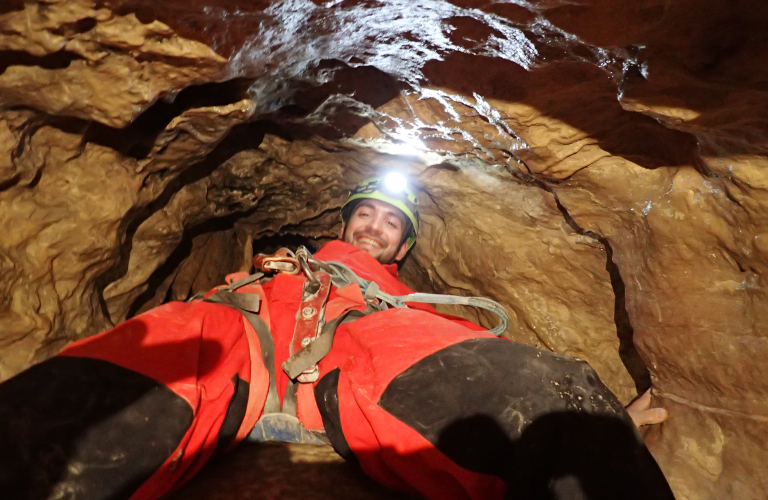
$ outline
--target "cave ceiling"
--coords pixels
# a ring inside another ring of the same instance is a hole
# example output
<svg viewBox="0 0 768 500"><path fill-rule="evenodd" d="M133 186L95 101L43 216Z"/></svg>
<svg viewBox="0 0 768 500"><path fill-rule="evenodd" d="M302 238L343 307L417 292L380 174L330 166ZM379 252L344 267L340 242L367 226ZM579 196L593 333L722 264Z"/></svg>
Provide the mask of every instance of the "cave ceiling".
<svg viewBox="0 0 768 500"><path fill-rule="evenodd" d="M291 242L317 245L338 235L340 207L352 185L376 172L393 168L411 175L419 191L423 223L418 243L400 270L405 281L418 290L488 296L502 302L511 315L509 338L590 361L607 385L626 403L652 382L655 404L669 409L670 419L643 435L679 499L768 499L768 313L765 276L768 264L768 6L760 1L620 0L492 0L284 1L6 0L0 6L0 307L0 380L58 352L69 341L91 335L167 300L181 300L218 283L229 272L248 269L253 251ZM494 320L469 311L451 310L487 325Z"/></svg>

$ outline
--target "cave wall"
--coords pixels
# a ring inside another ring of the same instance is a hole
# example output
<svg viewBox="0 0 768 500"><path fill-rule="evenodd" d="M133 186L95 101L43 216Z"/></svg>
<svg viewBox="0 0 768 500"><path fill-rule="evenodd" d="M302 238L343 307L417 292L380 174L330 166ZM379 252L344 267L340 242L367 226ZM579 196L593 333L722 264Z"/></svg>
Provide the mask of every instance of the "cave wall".
<svg viewBox="0 0 768 500"><path fill-rule="evenodd" d="M412 175L420 194L424 229L401 271L405 281L418 290L489 296L503 303L510 314L509 338L588 360L611 389L626 403L652 380L654 404L669 409L670 420L643 435L680 499L768 499L768 434L765 269L768 262L766 171L766 8L758 2L619 1L490 3L421 1L395 16L399 3L223 2L169 2L161 12L144 1L49 0L5 3L0 8L0 282L0 381L59 351L66 343L98 332L168 299L182 300L249 266L252 240L286 232L323 242L339 233L338 211L352 185L381 169L396 168ZM450 310L487 325L494 320L470 310Z"/></svg>

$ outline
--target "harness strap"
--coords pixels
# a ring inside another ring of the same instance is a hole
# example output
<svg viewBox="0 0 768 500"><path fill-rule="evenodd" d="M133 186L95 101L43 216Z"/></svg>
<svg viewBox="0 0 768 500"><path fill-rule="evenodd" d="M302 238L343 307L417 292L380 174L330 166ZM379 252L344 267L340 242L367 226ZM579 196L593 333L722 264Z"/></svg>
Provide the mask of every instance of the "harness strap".
<svg viewBox="0 0 768 500"><path fill-rule="evenodd" d="M282 407L282 412L291 416L298 417L298 407L297 394L300 383L296 380L293 379L288 381L285 394L284 395Z"/></svg>
<svg viewBox="0 0 768 500"><path fill-rule="evenodd" d="M372 280L364 291L364 298L367 302L373 300L380 291L380 286Z"/></svg>
<svg viewBox="0 0 768 500"><path fill-rule="evenodd" d="M265 273L261 272L257 272L232 282L227 286L221 289L221 291L233 291L241 287L252 283L264 277Z"/></svg>
<svg viewBox="0 0 768 500"><path fill-rule="evenodd" d="M504 308L497 302L484 297L471 297L448 295L420 293L414 293L409 295L392 297L402 304L411 303L443 304L458 305L465 305L480 308L491 312L500 318L501 322L495 327L486 331L492 335L499 336L507 330L509 323L509 318Z"/></svg>
<svg viewBox="0 0 768 500"><path fill-rule="evenodd" d="M276 382L275 367L274 340L267 324L258 314L261 303L258 293L233 293L236 289L259 280L265 274L257 273L236 281L202 300L223 305L237 309L252 327L258 338L260 344L263 363L267 371L269 379L268 392L261 416L255 423L242 422L241 427L251 427L242 429L246 440L252 442L268 442L275 441L314 444L330 444L323 432L309 431L297 418L297 395L299 384L295 379L289 381L281 408ZM246 334L252 354L253 363L254 346L250 338L251 332Z"/></svg>
<svg viewBox="0 0 768 500"><path fill-rule="evenodd" d="M498 316L501 321L497 326L486 332L498 336L505 332L509 324L509 318L503 306L497 302L484 297L469 297L450 295L417 293L401 296L392 295L382 291L376 282L363 279L347 266L341 263L332 261L324 262L312 260L331 274L333 284L339 288L350 283L356 283L364 294L364 298L369 301L375 298L381 302L380 309L391 307L402 308L407 307L406 303L416 303L462 305L480 308L491 312Z"/></svg>
<svg viewBox="0 0 768 500"><path fill-rule="evenodd" d="M263 278L266 274L262 272L257 272L234 281L226 286L217 287L217 293L222 292L233 292L241 287L252 283ZM198 300L205 299L206 292L199 292L186 300L186 302L191 302ZM258 312L258 305L254 311L254 312ZM222 302L218 302L227 305L229 304ZM267 282L267 279L263 280Z"/></svg>
<svg viewBox="0 0 768 500"><path fill-rule="evenodd" d="M365 310L349 309L323 326L319 336L294 334L290 349L292 354L281 366L290 379L281 406L276 384L274 342L268 326L258 314L261 305L259 295L250 293L235 293L236 289L264 278L264 273L259 272L232 282L204 300L232 307L240 312L254 329L260 342L263 361L269 376L269 387L263 412L248 438L252 441L279 440L293 442L316 442L325 440L305 428L297 418L297 396L301 375L321 361L331 350L336 330L341 324L390 307L403 308L409 303L448 304L466 305L485 309L497 315L501 320L500 324L487 332L499 336L506 330L509 322L505 309L495 301L482 297L470 297L417 293L401 296L395 296L384 292L376 282L363 279L347 266L338 262L324 262L316 260L302 246L295 256L280 257L256 256L270 264L282 264L286 261L293 266L291 273L303 272L309 280L302 291L302 308L297 314L297 329L302 317L306 316L314 318L310 325L316 334L317 323L323 318L327 291L321 301L318 292L324 282L327 289L330 282L339 289L353 282L359 287L367 306ZM319 273L325 281L320 281L312 270L310 262L329 274ZM312 307L304 303L317 294L319 304L312 303ZM310 289L315 284L318 290ZM195 296L190 301L201 297Z"/></svg>
<svg viewBox="0 0 768 500"><path fill-rule="evenodd" d="M277 389L275 370L275 364L274 343L271 332L265 322L256 314L246 311L240 311L254 328L256 332L262 347L262 358L269 374L269 387L263 413L280 412L280 401Z"/></svg>
<svg viewBox="0 0 768 500"><path fill-rule="evenodd" d="M290 378L282 404L282 414L286 414L293 418L297 418L298 414L297 395L300 383L295 379L309 367L318 363L331 349L336 330L341 324L353 321L368 314L379 310L369 305L365 310L351 309L346 311L326 324L318 337L300 351L288 359L282 366ZM331 444L324 433L309 431L305 429L311 436L302 435L299 442L314 443L313 438L324 444ZM261 434L260 429L254 429Z"/></svg>
<svg viewBox="0 0 768 500"><path fill-rule="evenodd" d="M258 312L259 296L255 294L240 294L220 291L208 297L204 301L226 305L239 311L248 321L256 333L260 343L263 362L269 374L269 387L264 409L264 413L280 412L280 402L276 384L274 342L269 328L262 318L251 311L254 303ZM237 305L241 302L247 302L247 308L243 308ZM237 296L249 298L247 301L241 301Z"/></svg>
<svg viewBox="0 0 768 500"><path fill-rule="evenodd" d="M342 324L364 316L378 310L370 306L363 311L356 309L351 309L346 311L336 318L328 322L323 328L321 334L306 346L283 363L282 367L291 380L295 379L303 372L310 367L315 365L326 356L332 347L336 329ZM283 405L285 411L285 399Z"/></svg>
<svg viewBox="0 0 768 500"><path fill-rule="evenodd" d="M216 303L230 306L241 311L245 311L253 313L258 313L260 306L260 296L254 293L238 293L230 291L226 291L222 290L217 292L205 299L208 302Z"/></svg>

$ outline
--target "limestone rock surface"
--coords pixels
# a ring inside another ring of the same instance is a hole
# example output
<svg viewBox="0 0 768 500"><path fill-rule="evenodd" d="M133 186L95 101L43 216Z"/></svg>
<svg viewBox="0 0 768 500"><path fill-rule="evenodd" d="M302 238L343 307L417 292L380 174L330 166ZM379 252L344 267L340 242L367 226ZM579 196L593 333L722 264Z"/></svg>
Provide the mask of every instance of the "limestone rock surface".
<svg viewBox="0 0 768 500"><path fill-rule="evenodd" d="M49 2L27 2L22 10L7 12L0 20L0 50L5 51L9 60L0 76L0 103L4 106L23 106L56 115L62 115L96 121L110 126L123 127L161 96L169 96L193 84L213 81L222 78L226 60L201 43L176 37L169 27L158 21L147 24L142 23L133 15L120 16L90 0L61 0Z"/></svg>
<svg viewBox="0 0 768 500"><path fill-rule="evenodd" d="M420 195L423 222L419 242L400 271L405 281L418 290L493 297L511 314L510 339L586 359L625 403L652 382L654 404L670 411L669 421L645 431L645 439L680 500L768 499L768 312L765 277L768 265L768 94L768 4L759 1L619 0L491 2L429 0L376 2L240 1L14 0L0 4L0 372L0 381L59 351L66 343L98 332L166 300L183 299L214 286L229 272L247 269L254 250L299 242L321 243L339 234L339 209L353 184L387 168L410 173ZM231 485L227 498L283 498L307 495L270 478L308 470L289 459L299 448L279 447L241 451L228 466L259 471L230 475L221 464L178 493L176 498L220 498L222 481ZM354 478L321 449L323 463L306 485L321 499L332 482L351 482L341 498L401 498ZM449 310L489 326L494 320L471 310Z"/></svg>

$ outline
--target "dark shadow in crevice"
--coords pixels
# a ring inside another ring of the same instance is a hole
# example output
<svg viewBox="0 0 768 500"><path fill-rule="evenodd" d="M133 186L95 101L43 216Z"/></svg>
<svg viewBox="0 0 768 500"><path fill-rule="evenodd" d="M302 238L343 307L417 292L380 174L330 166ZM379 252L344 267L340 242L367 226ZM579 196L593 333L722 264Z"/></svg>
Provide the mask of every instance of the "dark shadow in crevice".
<svg viewBox="0 0 768 500"><path fill-rule="evenodd" d="M233 127L229 134L222 140L204 160L188 168L168 183L162 193L152 202L129 212L123 219L124 226L117 233L124 234L123 243L120 247L120 255L115 265L96 280L96 288L99 292L99 296L103 297L103 290L108 284L121 278L127 273L129 258L132 248L134 236L140 225L153 214L167 205L174 195L183 187L207 177L223 163L239 152L250 149L257 149L263 138L265 133L275 133L275 129L280 129L267 122L260 122L249 124L243 124ZM105 302L102 298L102 310L108 319L110 316ZM137 311L138 298L131 311Z"/></svg>
<svg viewBox="0 0 768 500"><path fill-rule="evenodd" d="M291 88L289 95L283 97L284 101L274 103L275 110L261 114L260 118L279 123L295 137L308 139L313 136L319 136L329 140L336 140L353 136L358 130L371 121L376 109L396 98L407 87L391 76L372 66L350 66L345 62L334 59L325 59L320 61L302 77L301 81L293 81L285 84ZM314 83L328 77L326 82L318 85ZM258 102L259 106L270 107L263 102Z"/></svg>
<svg viewBox="0 0 768 500"><path fill-rule="evenodd" d="M50 31L54 33L63 36L70 36L77 34L85 33L93 29L98 23L96 19L92 17L82 18L70 23L65 23Z"/></svg>
<svg viewBox="0 0 768 500"><path fill-rule="evenodd" d="M233 214L222 217L208 220L184 231L183 239L176 248L161 266L156 269L150 276L147 289L135 299L128 311L127 318L131 318L141 311L143 306L154 297L158 289L167 279L173 275L182 264L192 253L194 239L199 236L208 233L232 229L237 221L255 212L259 207L255 207L247 211ZM172 290L172 286L168 286L168 291ZM169 300L167 295L163 302Z"/></svg>
<svg viewBox="0 0 768 500"><path fill-rule="evenodd" d="M63 50L42 56L36 56L24 51L12 50L4 50L0 52L0 74L4 73L9 66L35 66L50 70L67 68L73 61L80 60L85 60L82 56Z"/></svg>
<svg viewBox="0 0 768 500"><path fill-rule="evenodd" d="M5 14L9 12L15 11L19 11L24 10L25 0L3 0L0 4L0 15Z"/></svg>
<svg viewBox="0 0 768 500"><path fill-rule="evenodd" d="M641 357L634 343L634 331L626 307L626 294L625 285L618 268L613 259L613 250L607 239L594 232L581 228L570 215L555 193L551 191L554 197L558 208L569 227L579 234L594 239L602 244L606 252L606 270L609 274L611 284L614 294L614 320L619 340L619 355L621 360L634 382L638 394L642 394L648 390L652 384L650 372Z"/></svg>
<svg viewBox="0 0 768 500"><path fill-rule="evenodd" d="M6 180L0 181L0 192L2 192L13 187L19 183L21 179L21 175L17 173Z"/></svg>
<svg viewBox="0 0 768 500"><path fill-rule="evenodd" d="M270 255L274 253L279 249L285 247L294 251L300 246L305 246L311 253L315 253L319 247L320 243L317 238L313 238L297 233L292 233L279 232L253 239L252 242L254 256L260 253Z"/></svg>
<svg viewBox="0 0 768 500"><path fill-rule="evenodd" d="M619 355L623 364L633 380L638 394L642 394L651 387L652 383L650 372L641 357L634 343L634 331L626 307L626 288L618 267L613 259L613 251L609 241L604 237L592 231L582 228L572 217L565 206L561 202L557 194L551 185L536 177L518 170L509 169L510 173L518 180L526 185L533 186L548 192L553 196L557 207L568 226L576 233L590 238L600 243L606 251L606 270L609 275L612 289L614 293L614 321L619 341Z"/></svg>
<svg viewBox="0 0 768 500"><path fill-rule="evenodd" d="M31 189L35 188L38 185L42 178L43 172L45 168L45 165L42 165L42 166L38 168L33 177L28 184L27 187Z"/></svg>
<svg viewBox="0 0 768 500"><path fill-rule="evenodd" d="M131 124L123 128L112 127L98 122L66 116L58 116L42 113L37 127L44 125L49 125L65 132L82 136L81 141L81 149L88 143L92 143L107 147L121 154L137 159L145 159L152 150L159 136L172 120L188 110L202 107L221 106L235 103L247 97L247 90L252 81L245 79L235 79L226 82L202 84L188 87L177 94L161 98L133 120Z"/></svg>
<svg viewBox="0 0 768 500"><path fill-rule="evenodd" d="M345 96L353 98L357 103L366 107L370 111L377 109L398 96L407 87L391 76L372 66L362 66L352 67L339 60L321 60L313 71L318 72L332 72L332 79L321 85L301 85L292 98L293 106L301 111L303 116L315 113L324 103L335 96ZM322 117L303 123L311 129L313 133L329 139L338 139L351 136L371 120L369 115L341 102L337 104L330 103L330 108L324 109L333 113L322 113Z"/></svg>
<svg viewBox="0 0 768 500"><path fill-rule="evenodd" d="M174 96L168 96L159 100L141 114L127 127L121 129L107 126L94 122L90 122L82 141L96 143L113 149L133 158L142 159L149 155L158 137L173 119L190 109L233 104L247 97L247 90L252 81L245 79L236 79L220 83L209 83L188 87Z"/></svg>

